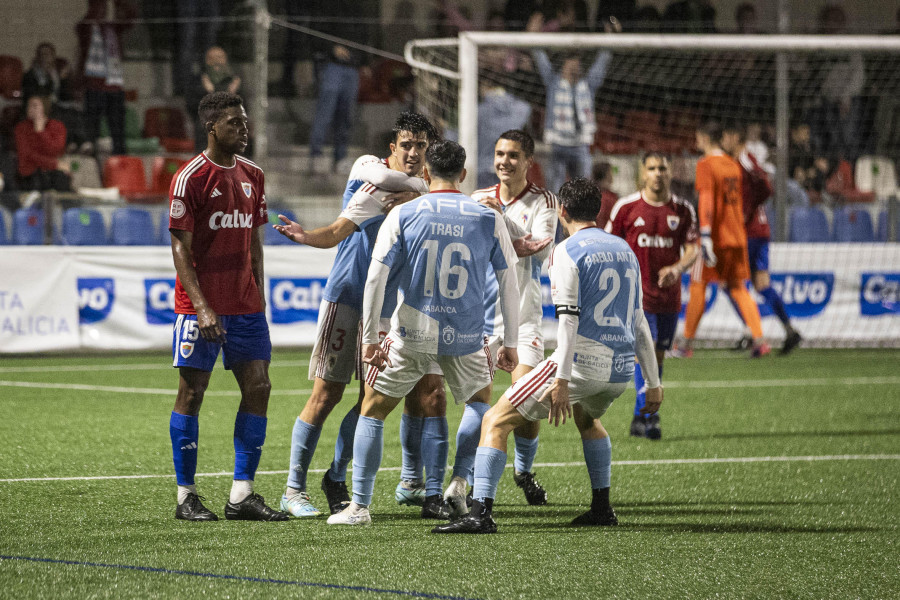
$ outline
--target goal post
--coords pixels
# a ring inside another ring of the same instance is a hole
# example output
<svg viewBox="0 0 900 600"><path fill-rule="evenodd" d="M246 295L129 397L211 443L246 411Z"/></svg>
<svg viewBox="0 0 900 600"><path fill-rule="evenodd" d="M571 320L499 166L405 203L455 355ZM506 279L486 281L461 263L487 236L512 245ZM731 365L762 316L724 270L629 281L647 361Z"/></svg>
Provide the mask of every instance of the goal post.
<svg viewBox="0 0 900 600"><path fill-rule="evenodd" d="M900 36L575 34L562 33L464 32L455 38L410 41L404 55L416 74L416 108L467 149L467 177L462 191L476 190L480 153L483 173L491 158L479 152L479 124L481 116L503 112L487 101L492 93L528 104L531 115L522 126L537 139L536 163L547 164L550 146L542 140L547 107L544 83L535 66L538 50L543 50L555 71L576 51L584 74L602 51L610 54L605 76L594 97L595 133L591 151L593 162L608 162L613 175L612 191L621 196L638 190L639 157L646 150L658 150L672 157L673 191L692 199L697 154L693 133L705 118L751 126L776 190L769 215L774 242L772 253L772 286L783 298L809 346L898 346L900 340L900 244L895 243L900 229L900 189L896 173L900 156ZM729 343L740 331L733 311L721 292L702 323L698 338L713 345ZM775 341L784 334L776 318L763 318L765 335ZM797 167L803 143L811 147L809 160L816 168ZM848 222L851 228L868 224L861 235L845 233ZM869 242L837 245L833 242Z"/></svg>

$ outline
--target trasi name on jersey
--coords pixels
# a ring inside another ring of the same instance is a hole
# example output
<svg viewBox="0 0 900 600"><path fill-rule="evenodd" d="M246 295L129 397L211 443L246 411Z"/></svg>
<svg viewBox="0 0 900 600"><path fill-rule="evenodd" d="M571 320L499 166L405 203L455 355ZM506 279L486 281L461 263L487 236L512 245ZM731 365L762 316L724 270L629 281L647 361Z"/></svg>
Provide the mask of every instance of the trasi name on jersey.
<svg viewBox="0 0 900 600"><path fill-rule="evenodd" d="M465 226L461 225L455 225L440 223L431 223L431 233L434 235L438 235L458 237L464 237Z"/></svg>

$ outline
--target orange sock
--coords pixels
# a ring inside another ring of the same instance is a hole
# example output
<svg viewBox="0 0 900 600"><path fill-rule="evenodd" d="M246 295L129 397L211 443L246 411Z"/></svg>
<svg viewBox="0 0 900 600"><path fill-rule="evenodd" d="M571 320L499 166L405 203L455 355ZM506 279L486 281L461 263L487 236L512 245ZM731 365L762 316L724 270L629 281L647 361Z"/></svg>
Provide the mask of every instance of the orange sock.
<svg viewBox="0 0 900 600"><path fill-rule="evenodd" d="M745 322L750 329L752 335L755 341L762 338L761 318L759 312L758 307L743 284L743 283L730 287L729 293L736 303Z"/></svg>
<svg viewBox="0 0 900 600"><path fill-rule="evenodd" d="M705 309L705 296L706 284L702 282L694 282L692 281L689 288L690 292L689 299L686 310L684 334L685 339L690 340L694 339L700 321Z"/></svg>

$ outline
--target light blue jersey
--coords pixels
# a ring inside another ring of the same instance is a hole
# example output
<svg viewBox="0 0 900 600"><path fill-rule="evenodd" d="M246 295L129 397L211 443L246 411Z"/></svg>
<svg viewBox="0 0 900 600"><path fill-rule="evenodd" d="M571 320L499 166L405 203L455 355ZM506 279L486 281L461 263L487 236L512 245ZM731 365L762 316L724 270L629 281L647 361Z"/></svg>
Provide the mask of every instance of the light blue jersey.
<svg viewBox="0 0 900 600"><path fill-rule="evenodd" d="M584 374L589 372L592 379L614 383L628 382L634 373L635 313L642 305L641 279L637 257L624 240L593 227L580 230L559 244L552 253L550 267L551 293L558 312L580 315L574 351L573 368Z"/></svg>
<svg viewBox="0 0 900 600"><path fill-rule="evenodd" d="M384 198L394 191L428 191L423 179L408 176L403 173L389 169L385 160L367 154L357 160L352 169L343 195L343 209L340 216L353 221L358 229L338 245L337 254L327 281L323 296L326 301L345 304L361 312L364 286L373 248L378 231L385 218L384 210Z"/></svg>
<svg viewBox="0 0 900 600"><path fill-rule="evenodd" d="M501 216L458 191L431 193L393 210L381 228L372 258L390 267L390 277L399 280L400 301L392 316L391 335L397 348L406 347L419 352L451 356L467 355L480 350L484 344L484 302L487 267L488 263L496 270L504 270L515 265L517 260Z"/></svg>

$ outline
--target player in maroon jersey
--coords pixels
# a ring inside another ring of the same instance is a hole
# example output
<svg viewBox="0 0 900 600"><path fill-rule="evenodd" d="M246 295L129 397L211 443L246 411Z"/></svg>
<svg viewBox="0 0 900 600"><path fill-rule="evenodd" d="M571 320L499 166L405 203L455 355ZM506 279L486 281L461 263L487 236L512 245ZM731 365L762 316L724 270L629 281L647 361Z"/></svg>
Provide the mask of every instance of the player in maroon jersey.
<svg viewBox="0 0 900 600"><path fill-rule="evenodd" d="M622 198L613 207L605 230L625 239L637 256L641 272L644 312L654 338L660 377L662 373L665 352L672 346L681 305L681 276L693 263L698 255L698 229L695 211L689 203L672 194L670 189L672 177L669 160L661 153L649 152L641 160L643 186L640 191ZM640 411L644 407L646 388L640 366L635 364L635 383L637 394L634 416L631 426L631 435L653 439L661 439L659 414L643 415Z"/></svg>
<svg viewBox="0 0 900 600"><path fill-rule="evenodd" d="M767 173L760 165L754 155L747 150L743 128L735 124L730 124L723 127L722 148L739 163L743 171L743 209L748 242L748 252L752 284L781 322L785 331L785 340L780 353L787 354L797 347L803 338L793 327L781 296L771 285L769 270L769 245L771 233L764 205L773 194L773 189ZM744 336L739 342L736 349L747 349L752 343L752 337Z"/></svg>
<svg viewBox="0 0 900 600"><path fill-rule="evenodd" d="M252 486L265 438L267 405L271 386L268 375L271 347L265 312L263 261L263 228L268 222L262 169L240 155L248 144L248 121L241 97L224 91L205 95L199 106L200 121L206 125L208 147L188 163L174 176L170 189L170 220L171 244L176 272L175 311L177 316L173 338L173 366L179 368L180 381L173 412L170 418L170 432L178 490L176 518L194 521L217 521L218 517L204 506L194 484L197 461L199 430L198 415L218 353L222 349L224 367L234 373L242 394L234 428L235 465L233 486L224 512L227 519L271 521L287 520L289 515L269 508Z"/></svg>

